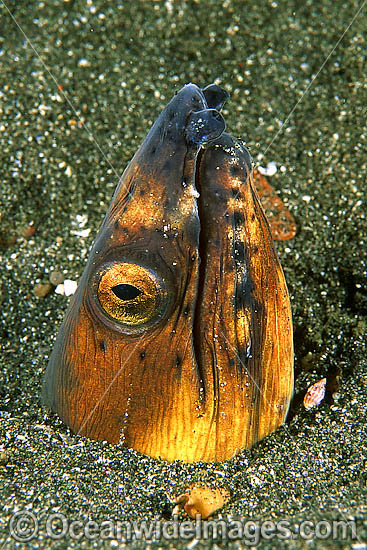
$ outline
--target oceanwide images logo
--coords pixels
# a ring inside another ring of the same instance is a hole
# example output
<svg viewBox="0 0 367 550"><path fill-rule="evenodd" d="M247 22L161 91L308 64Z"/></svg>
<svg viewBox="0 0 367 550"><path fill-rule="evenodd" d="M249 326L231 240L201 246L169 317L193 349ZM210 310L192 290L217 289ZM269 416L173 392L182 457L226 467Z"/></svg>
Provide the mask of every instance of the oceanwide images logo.
<svg viewBox="0 0 367 550"><path fill-rule="evenodd" d="M199 516L193 521L179 521L175 515L171 521L163 521L158 519L149 521L123 521L107 519L100 522L94 521L69 520L65 514L59 512L44 515L40 518L30 510L19 510L14 513L9 522L9 534L12 539L19 542L28 542L40 536L55 540L67 539L80 540L114 540L123 542L135 540L157 541L162 540L189 540L193 539L206 540L240 540L250 546L256 546L261 539L270 540L275 538L281 540L300 538L304 540L317 539L348 540L357 538L356 527L354 521L304 521L296 524L286 520L281 520L277 522L269 520L261 522L247 521L201 520Z"/></svg>

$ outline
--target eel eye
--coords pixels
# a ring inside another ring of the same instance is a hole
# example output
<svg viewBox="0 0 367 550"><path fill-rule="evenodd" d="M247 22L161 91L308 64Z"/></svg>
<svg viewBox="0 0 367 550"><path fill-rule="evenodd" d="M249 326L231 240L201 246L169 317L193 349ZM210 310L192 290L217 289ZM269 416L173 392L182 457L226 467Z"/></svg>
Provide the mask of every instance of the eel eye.
<svg viewBox="0 0 367 550"><path fill-rule="evenodd" d="M131 326L138 326L148 322L157 317L165 310L167 293L163 283L154 272L140 265L126 262L118 262L105 265L101 270L97 290L98 302L107 315L120 323Z"/></svg>

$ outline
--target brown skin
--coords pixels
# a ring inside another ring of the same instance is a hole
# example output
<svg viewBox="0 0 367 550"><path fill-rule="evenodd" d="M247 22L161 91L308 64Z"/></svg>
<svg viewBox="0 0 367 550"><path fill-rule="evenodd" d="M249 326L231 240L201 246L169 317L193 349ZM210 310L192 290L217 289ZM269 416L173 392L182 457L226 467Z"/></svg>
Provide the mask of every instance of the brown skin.
<svg viewBox="0 0 367 550"><path fill-rule="evenodd" d="M75 432L93 438L126 445L146 454L170 460L179 459L189 462L226 460L271 432L284 421L293 389L293 358L291 313L284 276L274 250L269 227L253 187L250 158L246 150L225 134L214 140L221 133L209 115L210 122L195 119L193 130L187 131L191 114L209 108L201 91L191 84L182 90L164 110L122 177L58 336L45 377L44 394L47 402ZM210 129L209 144L202 150L197 128Z"/></svg>

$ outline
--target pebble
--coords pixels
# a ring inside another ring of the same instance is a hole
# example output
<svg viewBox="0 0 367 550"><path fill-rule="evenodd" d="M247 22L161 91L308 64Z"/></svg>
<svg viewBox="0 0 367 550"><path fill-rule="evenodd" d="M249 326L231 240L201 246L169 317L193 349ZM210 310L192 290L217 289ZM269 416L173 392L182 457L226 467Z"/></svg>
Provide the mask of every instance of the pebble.
<svg viewBox="0 0 367 550"><path fill-rule="evenodd" d="M64 281L64 277L63 274L57 271L53 271L50 275L49 280L52 285L56 286L60 284Z"/></svg>
<svg viewBox="0 0 367 550"><path fill-rule="evenodd" d="M7 464L9 460L9 456L7 452L4 450L0 450L0 465L5 465Z"/></svg>
<svg viewBox="0 0 367 550"><path fill-rule="evenodd" d="M33 290L34 294L38 297L40 298L44 298L50 294L53 290L54 286L50 283L39 283L37 284L36 284Z"/></svg>

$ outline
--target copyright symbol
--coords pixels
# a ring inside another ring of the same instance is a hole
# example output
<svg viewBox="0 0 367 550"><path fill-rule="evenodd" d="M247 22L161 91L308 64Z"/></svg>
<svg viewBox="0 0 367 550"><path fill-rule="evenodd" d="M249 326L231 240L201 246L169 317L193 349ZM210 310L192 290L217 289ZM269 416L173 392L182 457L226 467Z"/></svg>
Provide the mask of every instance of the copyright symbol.
<svg viewBox="0 0 367 550"><path fill-rule="evenodd" d="M14 514L11 518L9 522L9 528L10 534L12 538L19 542L27 542L33 539L36 535L38 531L38 521L36 517L32 512L24 510L20 510Z"/></svg>

